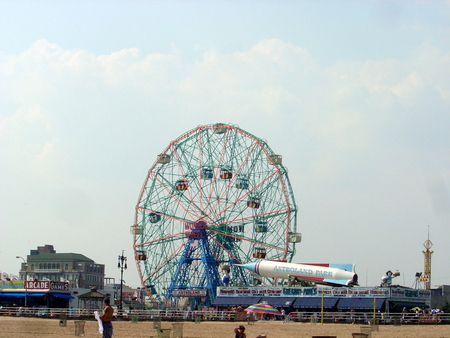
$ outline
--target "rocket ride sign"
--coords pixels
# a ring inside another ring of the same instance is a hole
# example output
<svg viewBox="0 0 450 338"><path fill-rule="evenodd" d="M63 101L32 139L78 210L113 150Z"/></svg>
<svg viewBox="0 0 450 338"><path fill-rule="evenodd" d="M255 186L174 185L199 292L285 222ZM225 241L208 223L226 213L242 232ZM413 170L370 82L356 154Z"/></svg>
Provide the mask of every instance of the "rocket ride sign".
<svg viewBox="0 0 450 338"><path fill-rule="evenodd" d="M256 262L238 265L264 277L275 278L290 279L294 278L298 280L312 281L318 284L333 286L354 286L358 285L358 277L355 271L355 264L335 264L331 263L321 264L302 264L263 260L258 260Z"/></svg>

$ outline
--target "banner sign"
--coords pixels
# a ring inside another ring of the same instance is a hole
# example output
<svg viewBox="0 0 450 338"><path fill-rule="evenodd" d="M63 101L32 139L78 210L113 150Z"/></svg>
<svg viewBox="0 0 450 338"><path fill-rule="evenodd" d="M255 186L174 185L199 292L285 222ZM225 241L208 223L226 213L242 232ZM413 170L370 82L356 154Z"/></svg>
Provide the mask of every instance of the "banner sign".
<svg viewBox="0 0 450 338"><path fill-rule="evenodd" d="M268 297L280 297L283 293L283 287L256 286L258 287L219 287L217 292L217 296L243 297L251 297L255 296Z"/></svg>
<svg viewBox="0 0 450 338"><path fill-rule="evenodd" d="M24 289L24 282L22 281L0 281L0 289Z"/></svg>
<svg viewBox="0 0 450 338"><path fill-rule="evenodd" d="M369 287L337 288L298 287L266 286L257 286L255 287L217 287L217 297L252 297L256 296L265 297L308 297L315 296L334 297L347 297L370 298L390 298L413 299L430 299L431 295L431 290L403 288L382 288L378 287L372 288Z"/></svg>
<svg viewBox="0 0 450 338"><path fill-rule="evenodd" d="M172 296L175 297L206 297L207 293L207 290L173 290L172 292Z"/></svg>
<svg viewBox="0 0 450 338"><path fill-rule="evenodd" d="M21 281L0 281L0 289L13 289L44 290L50 290L65 291L69 291L69 282L45 281L25 281L27 282Z"/></svg>
<svg viewBox="0 0 450 338"><path fill-rule="evenodd" d="M46 281L27 281L26 284L26 289L33 290L51 290L68 291L69 289L69 283L67 282Z"/></svg>
<svg viewBox="0 0 450 338"><path fill-rule="evenodd" d="M362 298L366 297L371 298L385 298L389 297L389 288L332 288L330 289L319 289L319 294L324 293L325 296L342 297L355 297Z"/></svg>
<svg viewBox="0 0 450 338"><path fill-rule="evenodd" d="M431 290L417 289L394 288L390 288L391 292L391 298L402 299L429 299L431 296Z"/></svg>

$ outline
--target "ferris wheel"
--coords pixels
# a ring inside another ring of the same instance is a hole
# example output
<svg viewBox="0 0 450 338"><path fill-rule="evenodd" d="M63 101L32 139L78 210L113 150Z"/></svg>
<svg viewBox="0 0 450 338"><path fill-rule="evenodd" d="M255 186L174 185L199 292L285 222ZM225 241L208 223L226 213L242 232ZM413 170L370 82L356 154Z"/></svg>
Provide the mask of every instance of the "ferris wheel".
<svg viewBox="0 0 450 338"><path fill-rule="evenodd" d="M217 124L200 126L185 133L169 144L150 169L142 187L136 208L134 224L131 228L136 261L142 284L156 302L181 297L200 298L204 304L210 305L215 298L217 286L230 285L252 285L270 282L237 265L261 259L277 260L290 262L295 252L295 242L299 242L299 236L296 232L296 207L286 168L282 165L281 156L274 154L265 141L233 125Z"/></svg>

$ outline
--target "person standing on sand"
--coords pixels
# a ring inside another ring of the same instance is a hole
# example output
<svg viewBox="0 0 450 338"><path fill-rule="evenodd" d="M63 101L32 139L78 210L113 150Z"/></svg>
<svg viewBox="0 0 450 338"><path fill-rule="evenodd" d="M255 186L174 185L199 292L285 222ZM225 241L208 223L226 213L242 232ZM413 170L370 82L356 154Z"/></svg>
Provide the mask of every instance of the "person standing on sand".
<svg viewBox="0 0 450 338"><path fill-rule="evenodd" d="M246 328L242 325L238 326L240 327L234 329L235 334L235 338L246 338L245 329Z"/></svg>
<svg viewBox="0 0 450 338"><path fill-rule="evenodd" d="M104 304L105 308L103 309L102 314L100 317L101 320L103 325L103 329L102 338L111 338L113 334L113 327L111 321L114 311L112 307L110 305L110 301L109 297L104 299Z"/></svg>

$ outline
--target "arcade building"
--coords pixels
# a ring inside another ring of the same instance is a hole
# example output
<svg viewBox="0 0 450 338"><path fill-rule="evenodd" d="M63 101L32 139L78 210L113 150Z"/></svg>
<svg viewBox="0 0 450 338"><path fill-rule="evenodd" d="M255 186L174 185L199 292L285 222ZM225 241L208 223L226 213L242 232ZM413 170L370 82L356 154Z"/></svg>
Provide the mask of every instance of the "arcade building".
<svg viewBox="0 0 450 338"><path fill-rule="evenodd" d="M0 306L4 307L17 306L32 307L36 308L40 307L55 308L67 308L70 299L74 299L74 297L70 295L68 282L28 280L30 281L0 281Z"/></svg>
<svg viewBox="0 0 450 338"><path fill-rule="evenodd" d="M69 301L74 298L69 291L73 289L94 289L103 290L105 279L105 265L97 263L93 260L81 254L75 253L57 253L52 245L39 246L36 250L30 250L30 254L26 256L26 261L23 257L17 256L23 260L19 274L19 280L15 281L7 280L0 281L0 306L16 306L35 307L64 308L69 307Z"/></svg>
<svg viewBox="0 0 450 338"><path fill-rule="evenodd" d="M19 277L20 280L57 281L64 281L69 283L70 288L94 288L100 290L104 289L105 265L97 263L93 260L81 254L75 253L57 253L54 249L53 245L38 246L36 250L30 250L30 254L26 258L26 262L22 262Z"/></svg>

